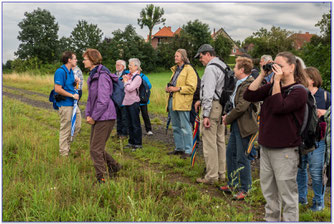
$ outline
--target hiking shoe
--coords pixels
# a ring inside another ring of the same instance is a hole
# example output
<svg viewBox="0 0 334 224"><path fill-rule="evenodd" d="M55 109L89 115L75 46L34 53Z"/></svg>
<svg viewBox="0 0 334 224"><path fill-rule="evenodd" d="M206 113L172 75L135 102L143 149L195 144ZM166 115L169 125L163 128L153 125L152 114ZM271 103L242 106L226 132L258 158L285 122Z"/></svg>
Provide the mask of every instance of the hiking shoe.
<svg viewBox="0 0 334 224"><path fill-rule="evenodd" d="M105 182L105 179L103 178L98 178L97 181L97 183L102 184L106 183Z"/></svg>
<svg viewBox="0 0 334 224"><path fill-rule="evenodd" d="M197 183L201 183L210 185L214 184L214 181L203 178L197 178L196 181Z"/></svg>
<svg viewBox="0 0 334 224"><path fill-rule="evenodd" d="M191 154L185 153L181 155L180 158L182 159L186 159L191 157Z"/></svg>
<svg viewBox="0 0 334 224"><path fill-rule="evenodd" d="M172 151L167 153L167 155L181 155L185 153L182 151L178 151L174 150Z"/></svg>
<svg viewBox="0 0 334 224"><path fill-rule="evenodd" d="M153 132L152 131L148 131L147 134L149 136L153 135Z"/></svg>
<svg viewBox="0 0 334 224"><path fill-rule="evenodd" d="M123 147L125 148L131 148L135 145L129 143L128 144Z"/></svg>
<svg viewBox="0 0 334 224"><path fill-rule="evenodd" d="M300 198L299 201L300 204L303 205L307 205L308 204L307 200Z"/></svg>
<svg viewBox="0 0 334 224"><path fill-rule="evenodd" d="M244 199L247 195L247 193L242 191L239 192L235 195L233 196L233 200L244 200Z"/></svg>
<svg viewBox="0 0 334 224"><path fill-rule="evenodd" d="M227 193L232 193L233 189L233 188L228 185L224 185L226 186L222 186L218 187L219 190L224 192Z"/></svg>
<svg viewBox="0 0 334 224"><path fill-rule="evenodd" d="M316 203L314 203L310 208L313 212L322 211L324 208L324 206L320 204Z"/></svg>
<svg viewBox="0 0 334 224"><path fill-rule="evenodd" d="M115 164L108 165L108 169L109 177L112 178L116 176L117 172L119 172L122 167L123 166L118 163L117 163Z"/></svg>
<svg viewBox="0 0 334 224"><path fill-rule="evenodd" d="M141 149L142 147L142 145L133 145L131 151L134 152L138 149Z"/></svg>

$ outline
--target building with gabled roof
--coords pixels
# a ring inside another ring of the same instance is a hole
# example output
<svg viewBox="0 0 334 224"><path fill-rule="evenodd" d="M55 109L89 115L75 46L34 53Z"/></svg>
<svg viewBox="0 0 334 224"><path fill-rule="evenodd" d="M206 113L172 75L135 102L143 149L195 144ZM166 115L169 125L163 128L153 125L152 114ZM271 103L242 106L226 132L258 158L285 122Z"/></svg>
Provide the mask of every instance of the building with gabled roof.
<svg viewBox="0 0 334 224"><path fill-rule="evenodd" d="M171 40L175 35L179 35L182 29L180 28L179 28L174 32L172 32L171 27L171 26L166 27L165 25L163 28L159 28L159 31L153 35L151 37L151 44L154 49L156 49L160 43L167 42ZM149 37L148 35L147 40L148 42Z"/></svg>
<svg viewBox="0 0 334 224"><path fill-rule="evenodd" d="M308 32L304 33L305 34L301 33L296 33L291 35L290 38L294 39L293 40L293 47L298 50L302 48L305 44L311 41L311 38L316 34L311 34Z"/></svg>
<svg viewBox="0 0 334 224"><path fill-rule="evenodd" d="M233 45L230 56L234 56L243 54L243 52L241 50L230 36L223 28L221 28L216 32L214 27L214 30L212 34L211 35L212 39L214 40L220 35L222 35L227 38L231 41Z"/></svg>

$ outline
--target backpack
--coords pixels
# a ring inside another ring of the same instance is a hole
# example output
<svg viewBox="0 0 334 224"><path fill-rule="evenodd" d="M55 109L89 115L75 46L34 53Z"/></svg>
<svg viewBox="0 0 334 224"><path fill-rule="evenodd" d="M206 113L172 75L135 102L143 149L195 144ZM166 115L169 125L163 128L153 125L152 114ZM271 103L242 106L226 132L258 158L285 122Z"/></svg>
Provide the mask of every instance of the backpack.
<svg viewBox="0 0 334 224"><path fill-rule="evenodd" d="M293 114L294 119L298 129L300 130L300 134L302 141L301 145L299 147L299 153L303 155L313 151L314 149L318 147L318 142L321 130L320 129L319 119L317 115L317 108L315 99L311 92L301 84L298 84L291 87L287 90L286 89L288 96L294 88L304 88L307 92L307 102L305 106L305 111L304 115L303 122L302 124L299 124L296 117L294 113Z"/></svg>
<svg viewBox="0 0 334 224"><path fill-rule="evenodd" d="M224 112L225 104L230 101L230 97L232 94L234 90L236 83L233 70L230 69L229 66L225 65L227 66L225 70L221 65L220 65L216 63L213 63L209 65L214 65L221 69L225 75L224 80L224 85L222 89L222 92L219 98L219 102L222 106ZM219 96L219 95L215 89L215 93Z"/></svg>
<svg viewBox="0 0 334 224"><path fill-rule="evenodd" d="M143 75L142 72L139 76L141 77L142 81L141 85L140 86L138 91L137 92L140 99L140 104L146 104L148 103L151 92L148 84L143 78L144 73ZM138 74L137 74L131 79L133 80Z"/></svg>
<svg viewBox="0 0 334 224"><path fill-rule="evenodd" d="M63 96L55 92L55 89L52 89L50 92L49 97L49 101L53 103L53 108L56 110L60 109L59 108L56 103L57 102L62 101L60 100L64 100L67 99ZM66 75L65 81L66 83L67 77L67 73L63 67L59 67L62 69L63 69Z"/></svg>
<svg viewBox="0 0 334 224"><path fill-rule="evenodd" d="M124 99L125 94L124 89L124 84L121 79L123 78L117 80L119 81L116 82L112 80L113 84L113 91L110 97L117 106L120 107L122 106L122 103Z"/></svg>

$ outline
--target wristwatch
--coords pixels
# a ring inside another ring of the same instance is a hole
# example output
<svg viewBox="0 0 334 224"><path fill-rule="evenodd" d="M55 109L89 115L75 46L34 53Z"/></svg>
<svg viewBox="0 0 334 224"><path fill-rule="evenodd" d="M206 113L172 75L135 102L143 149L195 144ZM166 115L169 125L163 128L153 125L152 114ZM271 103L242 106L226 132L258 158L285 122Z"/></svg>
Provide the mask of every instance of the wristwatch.
<svg viewBox="0 0 334 224"><path fill-rule="evenodd" d="M72 97L74 100L74 95L72 93Z"/></svg>
<svg viewBox="0 0 334 224"><path fill-rule="evenodd" d="M182 87L179 87L179 93L182 89Z"/></svg>

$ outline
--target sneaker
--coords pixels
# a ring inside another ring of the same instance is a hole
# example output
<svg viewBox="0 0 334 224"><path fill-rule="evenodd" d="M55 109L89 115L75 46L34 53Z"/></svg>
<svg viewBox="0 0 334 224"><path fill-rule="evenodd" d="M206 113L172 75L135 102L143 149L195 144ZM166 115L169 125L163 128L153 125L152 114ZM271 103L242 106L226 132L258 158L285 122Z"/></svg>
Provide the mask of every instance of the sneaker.
<svg viewBox="0 0 334 224"><path fill-rule="evenodd" d="M186 159L191 157L191 154L185 153L181 155L180 158L182 159Z"/></svg>
<svg viewBox="0 0 334 224"><path fill-rule="evenodd" d="M324 206L320 204L316 203L314 203L310 208L313 212L322 211L324 208Z"/></svg>
<svg viewBox="0 0 334 224"><path fill-rule="evenodd" d="M227 193L232 193L233 189L233 188L228 185L224 185L226 186L222 186L218 187L219 190L224 192Z"/></svg>
<svg viewBox="0 0 334 224"><path fill-rule="evenodd" d="M149 136L153 135L153 132L152 131L148 131L147 134Z"/></svg>
<svg viewBox="0 0 334 224"><path fill-rule="evenodd" d="M105 183L105 179L103 178L98 178L97 181L99 184L104 184Z"/></svg>
<svg viewBox="0 0 334 224"><path fill-rule="evenodd" d="M123 166L118 163L117 163L115 164L108 165L108 169L109 177L112 178L116 176L117 172L119 172L122 167Z"/></svg>
<svg viewBox="0 0 334 224"><path fill-rule="evenodd" d="M131 148L135 145L129 143L128 144L123 147L125 148Z"/></svg>
<svg viewBox="0 0 334 224"><path fill-rule="evenodd" d="M167 155L181 155L185 153L182 151L178 151L174 150L172 151L167 153Z"/></svg>
<svg viewBox="0 0 334 224"><path fill-rule="evenodd" d="M300 199L299 202L301 205L307 205L308 204L307 200L303 199Z"/></svg>
<svg viewBox="0 0 334 224"><path fill-rule="evenodd" d="M141 149L142 147L142 145L133 145L131 151L134 152L138 149Z"/></svg>
<svg viewBox="0 0 334 224"><path fill-rule="evenodd" d="M201 183L210 185L214 184L214 181L203 178L197 178L196 181L197 183Z"/></svg>
<svg viewBox="0 0 334 224"><path fill-rule="evenodd" d="M233 196L233 200L244 200L244 199L247 195L247 193L242 191L239 192L235 195Z"/></svg>

